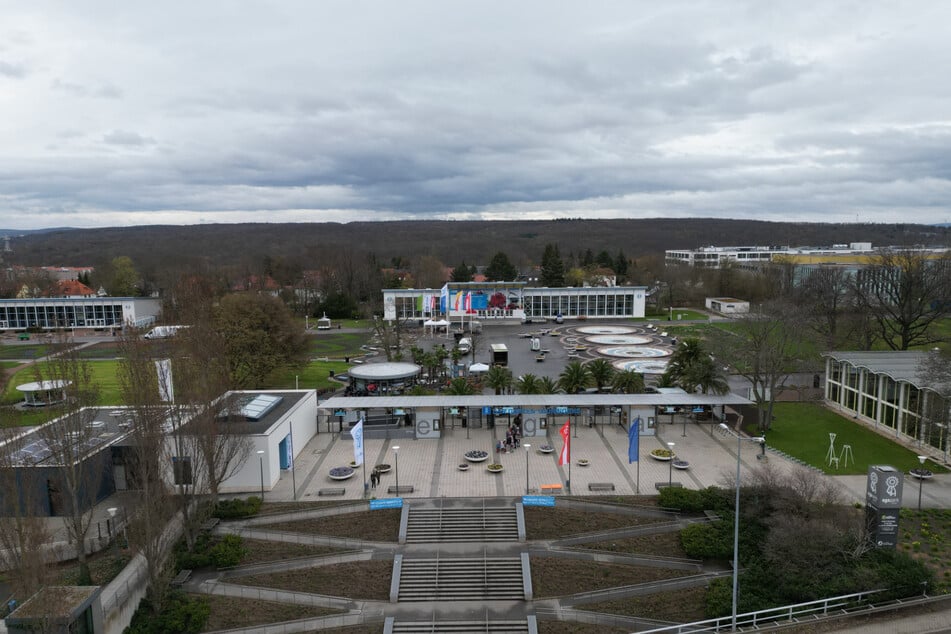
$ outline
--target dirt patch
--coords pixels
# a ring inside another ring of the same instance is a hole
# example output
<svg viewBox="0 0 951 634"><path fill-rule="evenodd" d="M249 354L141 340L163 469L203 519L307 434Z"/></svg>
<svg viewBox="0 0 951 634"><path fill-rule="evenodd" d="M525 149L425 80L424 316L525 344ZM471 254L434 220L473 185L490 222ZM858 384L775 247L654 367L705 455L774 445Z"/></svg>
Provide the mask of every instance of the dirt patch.
<svg viewBox="0 0 951 634"><path fill-rule="evenodd" d="M680 538L680 530L670 532L654 534L579 545L577 546L582 548L621 553L647 554L666 557L687 558L687 555L683 549Z"/></svg>
<svg viewBox="0 0 951 634"><path fill-rule="evenodd" d="M656 518L647 518L624 514L600 513L577 510L532 507L524 509L527 535L528 540L542 540L555 539L583 533L594 532L619 528L641 526L662 521Z"/></svg>
<svg viewBox="0 0 951 634"><path fill-rule="evenodd" d="M704 612L705 587L696 587L667 592L659 593L643 597L636 597L615 601L583 605L578 608L583 610L668 621L676 623L687 623L706 619Z"/></svg>
<svg viewBox="0 0 951 634"><path fill-rule="evenodd" d="M278 522L266 525L267 529L297 533L306 533L310 535L328 535L332 537L348 537L376 542L395 542L400 534L400 509L383 509L378 511L362 511L358 513L346 513L342 515L334 515L306 520L298 520L291 522Z"/></svg>
<svg viewBox="0 0 951 634"><path fill-rule="evenodd" d="M538 620L537 627L538 634L629 634L631 628L623 628L607 627L603 625L596 625L581 623L562 621L544 621Z"/></svg>
<svg viewBox="0 0 951 634"><path fill-rule="evenodd" d="M580 592L597 590L676 578L692 574L687 571L640 566L614 564L550 557L532 557L530 562L533 588L535 597L558 597Z"/></svg>
<svg viewBox="0 0 951 634"><path fill-rule="evenodd" d="M317 508L321 508L352 505L352 502L337 500L322 500L320 501L309 501L267 502L261 504L259 516L265 516L297 511L308 511Z"/></svg>
<svg viewBox="0 0 951 634"><path fill-rule="evenodd" d="M370 600L389 600L389 596L393 564L391 560L363 561L248 576L228 580L243 585L256 586L342 597Z"/></svg>
<svg viewBox="0 0 951 634"><path fill-rule="evenodd" d="M242 543L248 552L241 560L242 565L275 561L302 557L322 555L343 552L341 549L313 545L250 539L245 538Z"/></svg>
<svg viewBox="0 0 951 634"><path fill-rule="evenodd" d="M341 612L333 609L305 606L241 598L212 595L200 595L207 599L211 608L209 617L202 631L211 631L257 625L335 614Z"/></svg>

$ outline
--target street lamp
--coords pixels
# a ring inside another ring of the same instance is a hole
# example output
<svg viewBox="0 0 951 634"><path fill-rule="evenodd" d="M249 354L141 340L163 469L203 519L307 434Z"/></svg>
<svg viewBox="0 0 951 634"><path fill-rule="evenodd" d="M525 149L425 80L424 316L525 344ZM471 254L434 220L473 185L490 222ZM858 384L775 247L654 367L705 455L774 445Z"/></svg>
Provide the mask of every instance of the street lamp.
<svg viewBox="0 0 951 634"><path fill-rule="evenodd" d="M927 456L919 455L917 457L921 465L921 470L919 473L919 484L918 507L919 514L921 510L922 498L922 491L924 480L924 466Z"/></svg>
<svg viewBox="0 0 951 634"><path fill-rule="evenodd" d="M673 449L676 443L670 442L667 443L670 452L669 461L668 460L669 468L669 478L668 487L672 487L672 467L674 456Z"/></svg>
<svg viewBox="0 0 951 634"><path fill-rule="evenodd" d="M528 495L530 491L529 486L529 456L530 444L524 444L526 459L526 495Z"/></svg>
<svg viewBox="0 0 951 634"><path fill-rule="evenodd" d="M263 450L259 450L256 452L259 457L260 475L260 495L262 503L264 499L264 477L263 458L265 451Z"/></svg>
<svg viewBox="0 0 951 634"><path fill-rule="evenodd" d="M729 426L724 423L720 423L719 427L737 438L737 467L735 489L733 564L731 630L735 632L737 627L738 576L738 550L740 506L741 452L741 444L744 439L742 435L731 430ZM765 437L751 437L745 439L752 442L765 443Z"/></svg>
<svg viewBox="0 0 951 634"><path fill-rule="evenodd" d="M399 472L398 465L398 454L399 446L393 446L394 455L395 461L394 460L395 470L395 492L398 497L400 494L398 472Z"/></svg>

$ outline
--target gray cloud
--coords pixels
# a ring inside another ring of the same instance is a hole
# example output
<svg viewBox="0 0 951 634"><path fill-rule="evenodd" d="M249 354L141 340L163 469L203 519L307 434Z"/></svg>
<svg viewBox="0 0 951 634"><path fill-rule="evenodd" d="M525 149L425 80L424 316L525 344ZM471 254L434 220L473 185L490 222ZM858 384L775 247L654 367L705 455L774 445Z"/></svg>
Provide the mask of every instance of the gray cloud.
<svg viewBox="0 0 951 634"><path fill-rule="evenodd" d="M951 52L944 32L951 10L938 2L909 11L886 4L700 2L490 3L451 6L411 0L395 5L358 2L213 5L114 6L42 0L4 16L13 37L0 59L27 59L30 66L15 66L18 90L0 105L18 127L0 130L0 227L253 220L262 210L274 221L420 218L720 216L786 219L943 222L949 220L951 127L946 116L951 84L940 61Z"/></svg>
<svg viewBox="0 0 951 634"><path fill-rule="evenodd" d="M0 77L21 78L25 77L27 73L25 65L13 63L0 59Z"/></svg>

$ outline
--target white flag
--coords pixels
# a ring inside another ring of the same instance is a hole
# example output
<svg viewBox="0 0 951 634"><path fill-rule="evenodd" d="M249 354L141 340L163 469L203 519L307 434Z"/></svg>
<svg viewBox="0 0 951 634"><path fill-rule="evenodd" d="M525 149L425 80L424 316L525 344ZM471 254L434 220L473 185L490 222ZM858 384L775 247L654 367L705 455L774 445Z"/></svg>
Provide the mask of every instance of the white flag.
<svg viewBox="0 0 951 634"><path fill-rule="evenodd" d="M170 359L163 359L155 361L158 379L159 396L162 401L172 403L174 402L174 393L172 377L172 371Z"/></svg>
<svg viewBox="0 0 951 634"><path fill-rule="evenodd" d="M354 460L357 465L362 465L364 461L363 423L363 418L352 428L351 433L353 440Z"/></svg>

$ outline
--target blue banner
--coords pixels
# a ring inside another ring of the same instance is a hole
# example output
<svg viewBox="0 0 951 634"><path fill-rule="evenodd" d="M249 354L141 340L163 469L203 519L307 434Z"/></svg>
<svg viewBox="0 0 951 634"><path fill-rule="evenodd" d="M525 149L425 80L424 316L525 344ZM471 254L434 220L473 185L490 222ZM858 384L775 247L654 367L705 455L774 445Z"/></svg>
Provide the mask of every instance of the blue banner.
<svg viewBox="0 0 951 634"><path fill-rule="evenodd" d="M629 464L638 461L639 455L639 435L641 424L641 419L638 415L631 423L628 430L629 442L628 454L629 460Z"/></svg>
<svg viewBox="0 0 951 634"><path fill-rule="evenodd" d="M523 506L530 506L551 507L555 507L555 498L551 496L527 495L529 496L522 496L522 502Z"/></svg>
<svg viewBox="0 0 951 634"><path fill-rule="evenodd" d="M375 510L397 508L402 508L403 504L402 498L386 498L384 499L370 500L369 506L370 510Z"/></svg>

